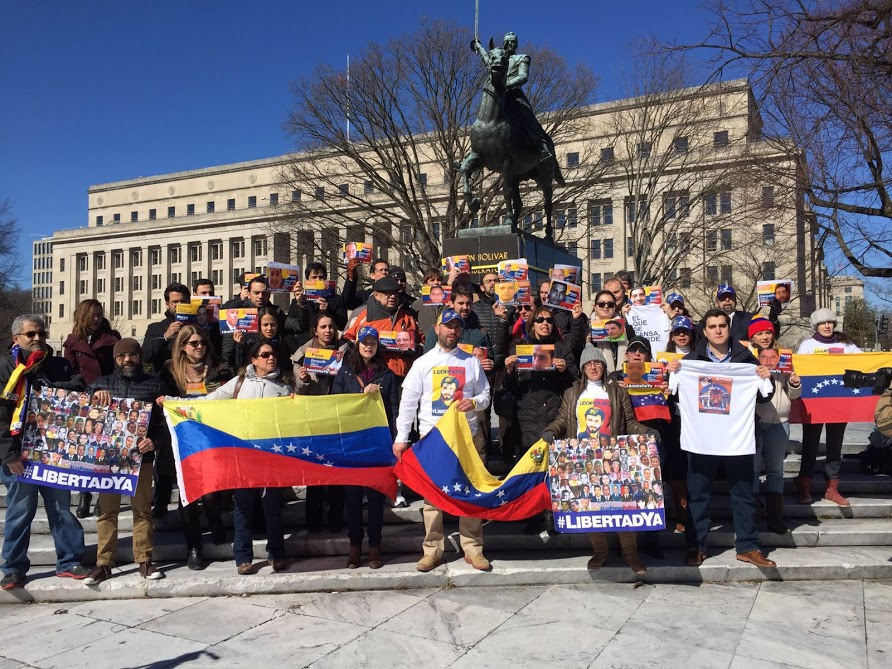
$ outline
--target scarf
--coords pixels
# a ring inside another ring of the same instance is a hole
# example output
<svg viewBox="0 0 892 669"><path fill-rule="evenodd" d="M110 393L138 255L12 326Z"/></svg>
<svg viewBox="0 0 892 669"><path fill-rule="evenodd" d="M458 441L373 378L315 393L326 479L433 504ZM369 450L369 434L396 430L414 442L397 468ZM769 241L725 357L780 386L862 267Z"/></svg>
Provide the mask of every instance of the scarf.
<svg viewBox="0 0 892 669"><path fill-rule="evenodd" d="M830 344L839 343L839 337L837 332L834 332L830 337L826 337L819 334L820 333L814 332L813 338L817 341L824 344Z"/></svg>
<svg viewBox="0 0 892 669"><path fill-rule="evenodd" d="M20 346L16 345L10 350L13 358L17 363L2 393L2 399L16 402L10 426L10 432L13 437L22 433L32 381L27 375L31 372L37 370L42 363L46 355L46 351L33 351L24 364L19 361Z"/></svg>

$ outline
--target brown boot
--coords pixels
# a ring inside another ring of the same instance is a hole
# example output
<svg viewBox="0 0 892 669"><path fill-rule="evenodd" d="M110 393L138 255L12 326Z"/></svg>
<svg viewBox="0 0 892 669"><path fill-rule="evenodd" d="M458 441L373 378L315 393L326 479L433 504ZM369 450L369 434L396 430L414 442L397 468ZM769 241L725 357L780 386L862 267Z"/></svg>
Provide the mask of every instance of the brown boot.
<svg viewBox="0 0 892 669"><path fill-rule="evenodd" d="M811 476L806 476L800 475L793 480L797 490L797 502L800 504L811 504L813 500L810 489L812 478Z"/></svg>
<svg viewBox="0 0 892 669"><path fill-rule="evenodd" d="M782 535L788 533L789 531L784 522L783 516L784 506L784 498L782 494L766 494L767 518L767 525L769 530L774 533Z"/></svg>
<svg viewBox="0 0 892 669"><path fill-rule="evenodd" d="M593 555L587 563L587 569L592 570L600 569L607 560L609 553L609 545L606 533L590 533L589 535L593 550Z"/></svg>
<svg viewBox="0 0 892 669"><path fill-rule="evenodd" d="M380 550L380 548L376 546L370 546L368 552L368 567L371 569L379 569L383 566L383 562Z"/></svg>
<svg viewBox="0 0 892 669"><path fill-rule="evenodd" d="M641 575L646 574L647 569L643 562L639 558L637 547L637 532L617 532L621 549L624 560L636 575Z"/></svg>
<svg viewBox="0 0 892 669"><path fill-rule="evenodd" d="M823 499L834 503L842 507L850 507L850 502L840 494L838 489L839 481L838 479L832 479L827 481L827 487Z"/></svg>
<svg viewBox="0 0 892 669"><path fill-rule="evenodd" d="M351 545L347 561L347 568L351 569L355 569L359 567L361 559L361 546Z"/></svg>

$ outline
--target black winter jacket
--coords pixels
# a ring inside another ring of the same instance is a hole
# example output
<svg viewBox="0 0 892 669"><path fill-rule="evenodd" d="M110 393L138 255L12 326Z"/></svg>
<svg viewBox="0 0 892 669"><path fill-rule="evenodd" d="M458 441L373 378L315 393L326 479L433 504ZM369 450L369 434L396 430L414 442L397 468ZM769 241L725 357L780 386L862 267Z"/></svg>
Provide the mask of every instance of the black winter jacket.
<svg viewBox="0 0 892 669"><path fill-rule="evenodd" d="M395 437L396 433L395 419L399 406L399 393L400 385L396 376L384 365L374 377L371 382L377 384L381 387L381 394L392 436ZM363 393L363 387L360 383L359 379L346 360L334 379L331 390L331 394Z"/></svg>

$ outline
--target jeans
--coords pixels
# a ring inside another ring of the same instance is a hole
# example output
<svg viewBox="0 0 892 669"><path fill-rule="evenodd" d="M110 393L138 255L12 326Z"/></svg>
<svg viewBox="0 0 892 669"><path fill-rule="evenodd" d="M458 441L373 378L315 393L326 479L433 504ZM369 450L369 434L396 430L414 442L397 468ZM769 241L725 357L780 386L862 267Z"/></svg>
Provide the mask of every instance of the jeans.
<svg viewBox="0 0 892 669"><path fill-rule="evenodd" d="M831 423L826 425L826 446L825 477L829 480L839 478L841 453L846 423ZM814 472L823 424L802 424L803 434L801 463L799 476L811 477Z"/></svg>
<svg viewBox="0 0 892 669"><path fill-rule="evenodd" d="M71 491L21 482L3 465L0 469L0 478L7 487L7 504L2 552L3 563L2 570L4 574L26 574L31 566L28 557L32 522L38 506L38 495L42 495L57 555L56 572L61 573L80 563L85 550L83 528L70 509Z"/></svg>
<svg viewBox="0 0 892 669"><path fill-rule="evenodd" d="M384 503L384 494L372 488L357 486L346 486L346 502L348 533L351 546L362 546L364 534L363 529L363 515L362 502L364 498L368 498L368 547L380 547L383 527Z"/></svg>
<svg viewBox="0 0 892 669"><path fill-rule="evenodd" d="M262 495L261 500L266 526L268 559L285 559L284 530L282 518L282 491L278 488L267 488L265 489L239 489L234 491L235 506L233 519L234 523L233 555L237 565L253 562L253 546L252 542L253 526L253 511L257 496Z"/></svg>
<svg viewBox="0 0 892 669"><path fill-rule="evenodd" d="M763 464L766 474L766 481L765 490L766 494L783 494L784 472L784 463L790 428L788 422L780 423L761 423L757 432L757 449L754 461L754 475L753 492L757 495L760 489L760 475Z"/></svg>
<svg viewBox="0 0 892 669"><path fill-rule="evenodd" d="M709 504L714 480L717 474L720 463L724 465L730 489L733 523L736 537L735 542L737 553L743 553L758 549L758 532L755 497L753 493L753 455L729 456L718 456L688 453L688 478L689 508L692 522L686 525L685 534L688 547L705 551L707 538L710 528Z"/></svg>

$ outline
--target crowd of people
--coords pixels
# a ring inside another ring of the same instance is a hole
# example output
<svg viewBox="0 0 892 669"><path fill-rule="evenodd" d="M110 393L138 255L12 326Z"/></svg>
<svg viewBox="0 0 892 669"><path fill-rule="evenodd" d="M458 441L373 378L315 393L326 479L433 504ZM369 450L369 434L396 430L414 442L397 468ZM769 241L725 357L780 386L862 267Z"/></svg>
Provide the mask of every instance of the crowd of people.
<svg viewBox="0 0 892 669"><path fill-rule="evenodd" d="M176 478L170 435L160 410L144 411L170 398L218 400L379 392L385 406L396 458L431 429L451 405L466 414L476 449L484 461L495 453L513 461L537 442L583 436L591 426L576 417L581 399L604 401L610 412L592 416L600 435L640 435L640 454L652 480L613 482L605 469L606 484L572 488L573 502L609 501L645 509L671 498L676 531L685 533L688 549L684 563L697 566L706 558L710 494L720 466L729 479L738 559L763 567L775 566L756 545L760 504L771 532L785 533L782 487L791 402L800 395L801 381L794 373L778 373L778 309L765 317L738 310L735 288L722 284L715 293L715 306L696 324L681 293L666 294L663 309L671 324L666 351L683 356L668 363L668 372L678 372L688 361L749 363L772 384L772 393L759 399L752 423L758 446L755 455L706 455L684 451L678 397L668 396L671 420L639 419L624 385L623 364L651 362L653 349L624 316L644 297L626 272L619 273L594 295L590 317L577 302L571 311L548 306L550 280L541 281L530 303L504 307L496 298L497 272L486 272L474 283L469 274L432 268L424 274L424 285L452 287L447 303L428 306L409 294L406 272L378 258L369 267L369 287L361 289L360 262L349 261L343 291L324 299L308 297L300 280L295 283L287 312L271 302L266 278L254 275L222 309L257 309L257 332L220 333L219 327L177 320L177 307L197 295L214 295L215 286L204 278L191 288L174 282L164 290L165 317L149 326L142 344L113 330L99 302L85 299L77 307L61 357L52 353L42 317L26 313L14 319L10 351L0 363L0 476L7 487L7 510L2 555L2 589L21 588L26 582L30 528L41 495L58 555L55 574L95 585L111 577L116 558L120 493L100 493L94 510L91 494L82 492L74 514L69 491L19 480L27 461L55 464L70 460L124 471L138 462L138 479L130 504L133 514L133 553L143 579L163 578L152 559L155 524L167 515ZM204 569L202 511L215 544L228 541L222 514L233 510L233 555L239 575L255 574L252 535L263 524L272 571L287 570L282 489L242 489L208 495L178 511L189 551L188 568ZM349 530L348 568L359 568L368 537L367 567L380 569L385 496L373 489L347 486L313 486L306 491L306 522L309 532ZM815 333L798 348L801 353L842 346L846 352L859 350L837 329L834 313L823 308L810 316ZM427 572L442 563L444 548L443 512L425 501L423 555L416 569ZM827 424L826 500L848 506L838 489L840 453L845 424ZM474 518L459 518L460 543L467 562L480 571L492 568L483 551L483 522ZM799 503L808 503L821 425L804 429L802 468L797 479ZM323 375L304 366L308 349L327 349L343 360L337 375ZM97 513L98 548L95 567L83 566L84 533L78 519ZM646 572L635 532L618 532L623 559L638 574ZM550 351L548 369L519 366L518 346L533 344ZM592 342L589 323L614 319L625 325L626 335ZM599 569L608 558L607 533L593 532L589 569ZM23 395L52 387L40 412L22 416ZM547 511L527 522L526 532L554 531ZM642 550L661 558L658 532L641 536ZM620 451L606 440L600 468L619 463ZM327 278L326 266L312 262L303 275L308 282ZM44 441L42 451L22 447L28 429ZM386 348L381 339L383 333L400 332L402 346ZM490 406L498 418L498 440L493 440ZM562 452L562 467L575 467L572 453ZM402 492L392 503L404 506Z"/></svg>

